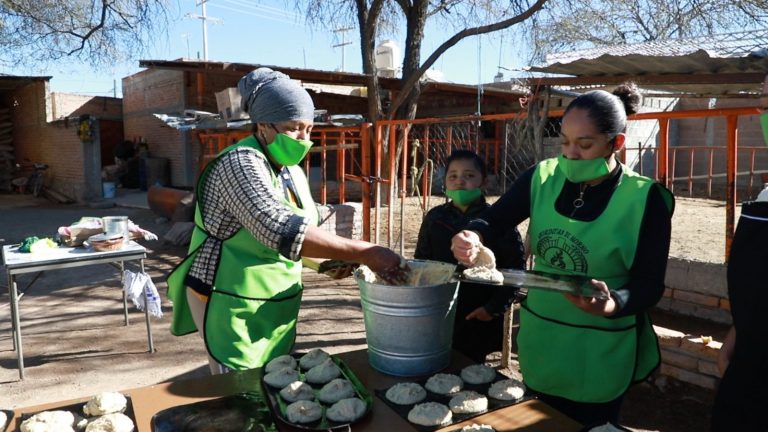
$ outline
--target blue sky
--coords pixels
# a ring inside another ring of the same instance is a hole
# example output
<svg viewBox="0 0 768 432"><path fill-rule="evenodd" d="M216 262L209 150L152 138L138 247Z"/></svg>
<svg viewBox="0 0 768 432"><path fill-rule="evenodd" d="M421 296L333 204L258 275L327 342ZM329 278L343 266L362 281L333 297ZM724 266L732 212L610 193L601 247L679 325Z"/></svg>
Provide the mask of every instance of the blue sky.
<svg viewBox="0 0 768 432"><path fill-rule="evenodd" d="M342 65L342 48L332 48L342 42L342 34L319 28L311 28L283 0L207 0L207 16L221 19L220 23L208 23L208 57L210 61L240 62L337 71ZM521 67L522 53L511 43L509 35L494 34L468 38L451 48L436 62L434 69L441 71L448 82L472 84L492 81L500 65L507 68ZM117 83L117 97L121 96L121 78L139 71L138 60L115 65L109 70L95 71L88 66L63 62L40 70L19 69L3 72L21 75L52 75L51 91L111 96ZM172 14L166 37L157 37L148 48L149 53L141 59L168 60L180 58L203 58L202 20L185 17L186 13L201 15L201 9L194 0L180 0ZM346 32L346 40L352 43L344 48L344 70L350 72L362 72L357 28ZM427 26L422 55L422 61L440 44L454 33L435 26ZM405 35L386 35L383 39L392 39L402 48ZM508 78L511 72L502 71Z"/></svg>

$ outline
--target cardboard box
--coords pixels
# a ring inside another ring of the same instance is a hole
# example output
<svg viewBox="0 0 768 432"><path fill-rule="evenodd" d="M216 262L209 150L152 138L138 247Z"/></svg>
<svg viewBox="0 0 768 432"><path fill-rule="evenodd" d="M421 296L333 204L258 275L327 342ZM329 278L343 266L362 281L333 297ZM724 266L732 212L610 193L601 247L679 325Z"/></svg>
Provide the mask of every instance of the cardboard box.
<svg viewBox="0 0 768 432"><path fill-rule="evenodd" d="M215 94L218 110L220 117L226 121L232 121L244 119L248 119L248 113L241 110L240 104L241 102L241 96L239 90L236 88L232 87L216 93Z"/></svg>

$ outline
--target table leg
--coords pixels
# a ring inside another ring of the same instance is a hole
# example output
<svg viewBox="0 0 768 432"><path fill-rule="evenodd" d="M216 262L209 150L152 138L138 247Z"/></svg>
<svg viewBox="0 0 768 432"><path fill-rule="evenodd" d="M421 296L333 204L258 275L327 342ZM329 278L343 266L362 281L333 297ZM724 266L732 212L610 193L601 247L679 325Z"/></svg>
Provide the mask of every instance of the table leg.
<svg viewBox="0 0 768 432"><path fill-rule="evenodd" d="M14 340L14 347L17 351L17 355L19 374L20 379L24 380L24 366L20 320L18 308L18 296L16 278L9 273L8 277L9 289L11 304L12 325Z"/></svg>
<svg viewBox="0 0 768 432"><path fill-rule="evenodd" d="M127 292L124 286L124 276L125 262L120 260L120 279L123 297L124 319L124 325L127 326L129 325L128 307L127 298Z"/></svg>
<svg viewBox="0 0 768 432"><path fill-rule="evenodd" d="M145 286L143 290L144 300L145 300L144 307L145 316L147 331L149 351L151 353L155 352L152 335L150 318L149 313L149 301L147 293L147 287ZM140 261L140 268L142 273L145 273L144 261L142 258Z"/></svg>

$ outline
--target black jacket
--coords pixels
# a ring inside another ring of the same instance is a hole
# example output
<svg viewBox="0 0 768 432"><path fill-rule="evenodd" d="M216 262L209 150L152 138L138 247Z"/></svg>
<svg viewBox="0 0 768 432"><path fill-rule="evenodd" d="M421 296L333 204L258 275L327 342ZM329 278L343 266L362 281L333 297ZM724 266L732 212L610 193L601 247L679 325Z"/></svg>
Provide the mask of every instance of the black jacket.
<svg viewBox="0 0 768 432"><path fill-rule="evenodd" d="M450 247L451 243L451 238L465 227L471 220L476 218L490 206L484 198L471 205L464 214L450 202L444 204L434 208L429 211L422 222L414 255L415 259L428 259L457 264ZM503 312L507 302L513 293L507 290L485 285L479 285L462 282L460 288L459 301L462 305L461 309L470 311L479 306L484 306L489 313L498 315ZM515 226L505 231L504 235L490 241L486 240L484 244L494 252L498 268L508 268L523 269L525 263L523 245L520 235Z"/></svg>

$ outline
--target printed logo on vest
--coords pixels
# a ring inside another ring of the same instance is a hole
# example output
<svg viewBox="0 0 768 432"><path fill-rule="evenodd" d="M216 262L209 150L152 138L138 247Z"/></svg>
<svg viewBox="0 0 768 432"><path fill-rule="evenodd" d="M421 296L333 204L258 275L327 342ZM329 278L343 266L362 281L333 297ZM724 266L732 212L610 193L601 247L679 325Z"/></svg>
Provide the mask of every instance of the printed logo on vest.
<svg viewBox="0 0 768 432"><path fill-rule="evenodd" d="M590 250L584 245L582 241L575 237L568 231L558 228L552 228L542 231L539 235L536 247L537 260L543 260L548 266L566 271L585 274L588 273L588 262L586 256Z"/></svg>

